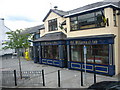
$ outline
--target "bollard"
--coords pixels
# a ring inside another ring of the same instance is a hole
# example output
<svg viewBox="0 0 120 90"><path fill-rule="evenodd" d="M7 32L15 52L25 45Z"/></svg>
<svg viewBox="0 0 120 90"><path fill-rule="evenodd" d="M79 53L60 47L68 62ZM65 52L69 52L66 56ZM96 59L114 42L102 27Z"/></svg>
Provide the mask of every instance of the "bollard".
<svg viewBox="0 0 120 90"><path fill-rule="evenodd" d="M45 81L44 74L44 70L42 70L42 76L43 82L43 86L45 86Z"/></svg>
<svg viewBox="0 0 120 90"><path fill-rule="evenodd" d="M94 56L94 85L96 82L96 76L95 65L95 54Z"/></svg>
<svg viewBox="0 0 120 90"><path fill-rule="evenodd" d="M81 86L83 86L83 74L82 67L82 63L81 65Z"/></svg>
<svg viewBox="0 0 120 90"><path fill-rule="evenodd" d="M81 68L81 86L83 86L83 72Z"/></svg>
<svg viewBox="0 0 120 90"><path fill-rule="evenodd" d="M60 87L60 70L58 70L58 87Z"/></svg>
<svg viewBox="0 0 120 90"><path fill-rule="evenodd" d="M16 74L16 70L14 70L14 74L15 86L17 86L17 79Z"/></svg>

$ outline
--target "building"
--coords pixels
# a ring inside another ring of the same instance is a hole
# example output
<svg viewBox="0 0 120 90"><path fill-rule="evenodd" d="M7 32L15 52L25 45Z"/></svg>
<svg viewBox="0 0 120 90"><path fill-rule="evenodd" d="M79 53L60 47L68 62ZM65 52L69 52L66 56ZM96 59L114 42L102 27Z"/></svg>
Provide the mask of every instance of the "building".
<svg viewBox="0 0 120 90"><path fill-rule="evenodd" d="M47 14L43 20L45 28L45 29L40 30L40 39L34 40L34 59L35 63L45 64L50 65L57 66L62 68L65 67L71 69L79 70L83 70L84 72L85 68L89 72L94 72L93 69L94 65L97 73L108 75L116 75L120 73L120 44L120 2L106 2L102 1L104 2L99 2L87 5L73 10L67 11L58 10L57 8L53 9L50 9L50 10ZM95 63L94 61L95 58ZM86 62L87 64L84 63Z"/></svg>
<svg viewBox="0 0 120 90"><path fill-rule="evenodd" d="M10 30L9 28L4 25L4 18L0 18L0 56L8 54L11 54L15 51L11 49L10 49L3 50L2 48L6 45L1 44L3 43L7 41L8 41L8 37L6 33L7 32L11 31Z"/></svg>
<svg viewBox="0 0 120 90"><path fill-rule="evenodd" d="M27 28L24 29L26 30L23 30L21 34L26 34L27 33L32 34L31 37L31 39L29 40L31 43L31 44L28 50L30 55L30 59L34 60L32 59L34 58L33 55L34 55L33 50L33 45L32 41L35 40L39 39L40 37L40 30L43 29L44 29L44 25L42 24L43 25L38 25L33 27ZM23 49L22 48L21 53L24 53L26 51Z"/></svg>

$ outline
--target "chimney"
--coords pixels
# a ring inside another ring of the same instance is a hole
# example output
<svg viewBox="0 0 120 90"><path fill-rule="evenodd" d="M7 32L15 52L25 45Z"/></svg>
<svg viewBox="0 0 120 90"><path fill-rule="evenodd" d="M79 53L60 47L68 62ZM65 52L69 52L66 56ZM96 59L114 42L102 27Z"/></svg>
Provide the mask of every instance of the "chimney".
<svg viewBox="0 0 120 90"><path fill-rule="evenodd" d="M2 25L3 27L4 23L4 18L0 18L0 27Z"/></svg>
<svg viewBox="0 0 120 90"><path fill-rule="evenodd" d="M58 7L59 6L54 6L55 11Z"/></svg>

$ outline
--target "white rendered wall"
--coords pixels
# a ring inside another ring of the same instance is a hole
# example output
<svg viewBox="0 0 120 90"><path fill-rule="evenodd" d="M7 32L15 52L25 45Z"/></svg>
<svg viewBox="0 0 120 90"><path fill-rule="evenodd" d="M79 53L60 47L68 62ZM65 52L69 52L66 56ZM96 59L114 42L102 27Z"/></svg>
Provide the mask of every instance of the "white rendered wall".
<svg viewBox="0 0 120 90"><path fill-rule="evenodd" d="M2 42L8 41L8 36L7 38L6 32L9 32L11 30L5 26L4 23L4 19L2 18L0 18L0 56L6 54L10 54L14 51L10 49L5 50L1 50L3 49L1 48L5 46L1 44L4 43Z"/></svg>

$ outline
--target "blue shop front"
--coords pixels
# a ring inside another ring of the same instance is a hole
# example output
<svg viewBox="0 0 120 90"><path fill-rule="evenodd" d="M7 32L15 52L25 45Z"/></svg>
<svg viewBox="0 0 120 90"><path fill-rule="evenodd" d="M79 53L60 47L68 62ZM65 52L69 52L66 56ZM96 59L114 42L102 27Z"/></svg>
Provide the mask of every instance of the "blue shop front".
<svg viewBox="0 0 120 90"><path fill-rule="evenodd" d="M59 38L56 40L44 40L46 39L39 41L41 40L34 42L34 49L35 53L34 62L37 63L50 65L57 66L63 68L65 67L71 69L78 70L82 70L84 71L86 67L86 71L89 72L94 72L94 66L95 68L95 72L100 74L111 75L115 75L114 55L113 53L114 51L114 41L115 35L111 34L107 35L103 35L91 36L85 37L69 38L59 39ZM86 63L85 65L84 52L84 46L85 46L87 51L86 58ZM94 61L95 59L95 63Z"/></svg>
<svg viewBox="0 0 120 90"><path fill-rule="evenodd" d="M114 59L113 52L114 40L115 36L113 35L96 35L98 36L93 36L77 38L71 38L67 40L68 61L67 64L68 62L68 67L69 69L82 70L84 71L86 69L87 72L94 72L94 66L95 68L95 72L97 73L109 75L113 75L115 74L115 70ZM87 51L86 56L86 65L85 62L84 48L85 46Z"/></svg>
<svg viewBox="0 0 120 90"><path fill-rule="evenodd" d="M59 33L55 33L46 35L40 39L34 42L35 55L33 56L35 56L34 61L36 63L51 65L61 67L67 67L67 53L66 44L66 40L65 42L66 35L63 34L63 33L57 32Z"/></svg>

